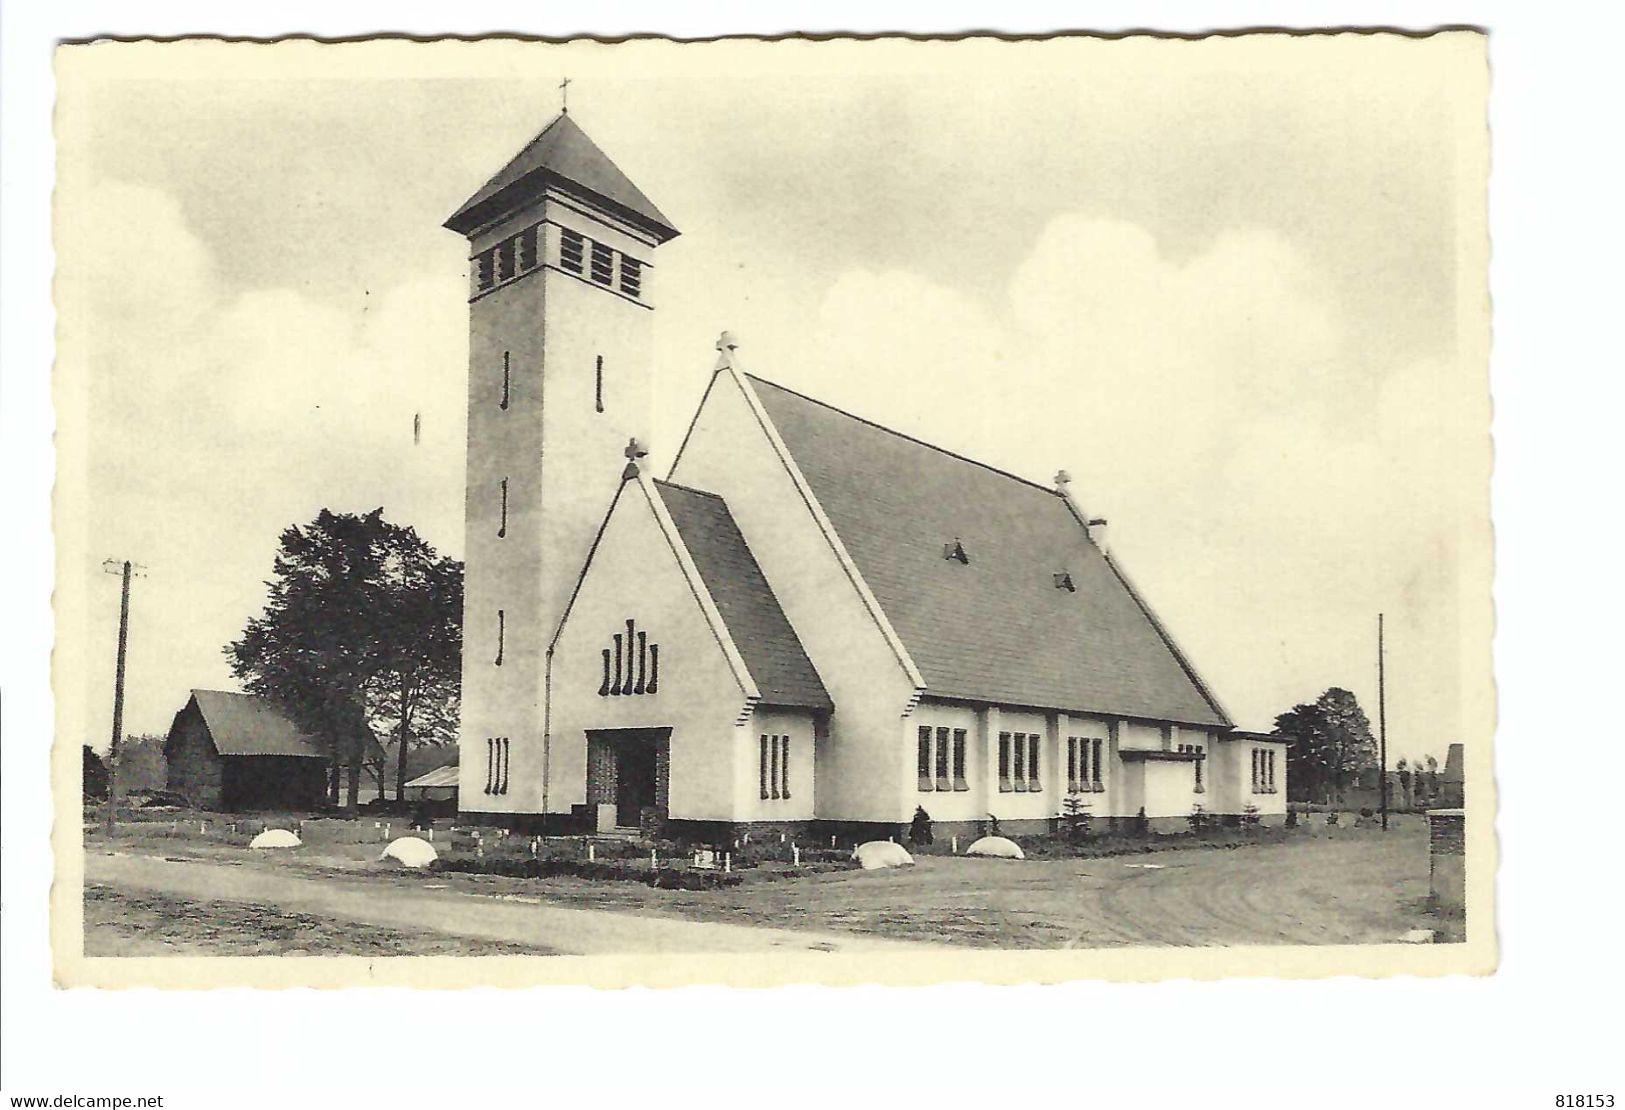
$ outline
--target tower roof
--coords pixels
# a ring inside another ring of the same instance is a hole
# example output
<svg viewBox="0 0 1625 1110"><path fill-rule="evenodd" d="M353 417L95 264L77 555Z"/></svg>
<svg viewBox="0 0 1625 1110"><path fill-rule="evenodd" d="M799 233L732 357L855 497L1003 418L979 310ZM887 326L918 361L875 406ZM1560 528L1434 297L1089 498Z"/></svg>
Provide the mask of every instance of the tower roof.
<svg viewBox="0 0 1625 1110"><path fill-rule="evenodd" d="M679 234L668 218L652 202L585 133L567 113L561 112L530 142L445 222L446 227L465 235L550 185L574 196L599 205L648 231L662 242Z"/></svg>

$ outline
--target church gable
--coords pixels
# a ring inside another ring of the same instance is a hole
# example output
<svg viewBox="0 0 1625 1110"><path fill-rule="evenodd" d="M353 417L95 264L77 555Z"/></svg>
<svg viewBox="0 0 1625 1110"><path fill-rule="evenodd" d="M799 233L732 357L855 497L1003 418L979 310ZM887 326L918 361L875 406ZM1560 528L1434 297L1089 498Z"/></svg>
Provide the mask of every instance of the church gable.
<svg viewBox="0 0 1625 1110"><path fill-rule="evenodd" d="M931 695L1013 705L1039 706L1223 727L1230 722L1107 555L1091 541L1061 494L873 424L751 375L749 383L866 582L913 658Z"/></svg>

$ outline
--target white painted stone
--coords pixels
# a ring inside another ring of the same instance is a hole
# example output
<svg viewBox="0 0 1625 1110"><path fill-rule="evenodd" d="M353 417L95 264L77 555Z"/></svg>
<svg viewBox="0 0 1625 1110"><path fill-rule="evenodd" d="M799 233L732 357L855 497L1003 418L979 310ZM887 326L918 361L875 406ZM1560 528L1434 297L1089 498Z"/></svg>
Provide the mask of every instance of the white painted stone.
<svg viewBox="0 0 1625 1110"><path fill-rule="evenodd" d="M293 848L301 845L300 839L293 832L283 829L267 829L253 838L248 847L254 849Z"/></svg>
<svg viewBox="0 0 1625 1110"><path fill-rule="evenodd" d="M912 857L902 846L890 841L884 842L875 841L862 844L855 848L852 857L865 871L914 865Z"/></svg>
<svg viewBox="0 0 1625 1110"><path fill-rule="evenodd" d="M987 836L974 841L965 851L965 855L1012 859L1025 859L1021 847L1007 838L996 836Z"/></svg>
<svg viewBox="0 0 1625 1110"><path fill-rule="evenodd" d="M426 840L416 837L402 837L392 841L379 856L380 860L393 859L405 867L414 868L426 867L438 858L435 848Z"/></svg>

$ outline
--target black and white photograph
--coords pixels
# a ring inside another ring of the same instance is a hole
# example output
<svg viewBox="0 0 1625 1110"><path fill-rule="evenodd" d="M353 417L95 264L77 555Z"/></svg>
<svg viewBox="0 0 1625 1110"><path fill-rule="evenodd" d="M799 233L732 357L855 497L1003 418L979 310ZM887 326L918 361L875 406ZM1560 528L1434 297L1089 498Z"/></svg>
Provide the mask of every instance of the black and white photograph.
<svg viewBox="0 0 1625 1110"><path fill-rule="evenodd" d="M1355 36L830 42L93 43L57 54L57 850L56 965L65 984L604 982L933 981L951 973L979 978L1488 973L1494 965L1485 67L1481 34Z"/></svg>

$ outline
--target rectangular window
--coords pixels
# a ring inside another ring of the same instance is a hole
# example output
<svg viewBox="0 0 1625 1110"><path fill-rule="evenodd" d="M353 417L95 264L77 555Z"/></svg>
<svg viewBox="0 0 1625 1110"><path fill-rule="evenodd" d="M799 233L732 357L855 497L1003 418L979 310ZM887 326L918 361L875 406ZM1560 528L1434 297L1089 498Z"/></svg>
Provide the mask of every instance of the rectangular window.
<svg viewBox="0 0 1625 1110"><path fill-rule="evenodd" d="M1011 772L1011 734L1007 732L1000 732L999 737L999 792L1010 792L1013 788Z"/></svg>
<svg viewBox="0 0 1625 1110"><path fill-rule="evenodd" d="M599 413L604 412L604 389L603 356L599 355L596 357L595 378L595 411Z"/></svg>
<svg viewBox="0 0 1625 1110"><path fill-rule="evenodd" d="M1075 736L1070 736L1067 742L1067 771L1068 793L1077 793L1079 788L1079 738Z"/></svg>
<svg viewBox="0 0 1625 1110"><path fill-rule="evenodd" d="M760 798L766 800L770 798L769 787L769 775L768 768L769 756L768 752L769 744L769 736L761 733L759 751L759 768Z"/></svg>
<svg viewBox="0 0 1625 1110"><path fill-rule="evenodd" d="M790 785L790 735L782 735L780 739L781 748L780 767L780 793L782 798L787 799L791 798Z"/></svg>
<svg viewBox="0 0 1625 1110"><path fill-rule="evenodd" d="M510 351L503 351L503 364L501 394L499 405L500 410L506 411L509 406L510 394Z"/></svg>
<svg viewBox="0 0 1625 1110"><path fill-rule="evenodd" d="M966 770L967 742L967 734L965 729L954 729L953 734L953 790L958 791L968 791L968 784Z"/></svg>
<svg viewBox="0 0 1625 1110"><path fill-rule="evenodd" d="M482 291L491 289L495 283L495 271L494 250L488 250L475 257L475 270L477 290Z"/></svg>
<svg viewBox="0 0 1625 1110"><path fill-rule="evenodd" d="M641 262L623 255L621 261L620 288L623 293L634 298L641 297Z"/></svg>
<svg viewBox="0 0 1625 1110"><path fill-rule="evenodd" d="M1260 750L1254 747L1251 751L1251 791L1256 794L1260 792Z"/></svg>
<svg viewBox="0 0 1625 1110"><path fill-rule="evenodd" d="M515 276L516 268L516 240L510 239L501 243L495 248L497 263L497 281L504 282L510 280Z"/></svg>
<svg viewBox="0 0 1625 1110"><path fill-rule="evenodd" d="M500 484L500 513L499 528L497 532L498 538L504 538L506 533L508 498L508 478L502 478Z"/></svg>
<svg viewBox="0 0 1625 1110"><path fill-rule="evenodd" d="M1268 778L1269 792L1273 793L1276 792L1276 752L1272 748L1268 753Z"/></svg>
<svg viewBox="0 0 1625 1110"><path fill-rule="evenodd" d="M584 265L585 239L582 233L568 229L561 229L560 250L560 263L565 270L579 274L583 272Z"/></svg>
<svg viewBox="0 0 1625 1110"><path fill-rule="evenodd" d="M519 267L522 272L527 272L534 269L537 264L538 226L533 226L522 231L518 239L519 247Z"/></svg>
<svg viewBox="0 0 1625 1110"><path fill-rule="evenodd" d="M1027 762L1029 791L1037 792L1042 790L1040 755L1041 737L1037 734L1029 734L1028 739L1029 753Z"/></svg>
<svg viewBox="0 0 1625 1110"><path fill-rule="evenodd" d="M1103 741L1095 738L1092 742L1093 754L1092 777L1093 784L1096 789L1101 788L1103 763L1102 759L1103 749Z"/></svg>
<svg viewBox="0 0 1625 1110"><path fill-rule="evenodd" d="M593 281L605 285L610 285L612 281L614 252L608 246L594 241L591 245L591 277Z"/></svg>
<svg viewBox="0 0 1625 1110"><path fill-rule="evenodd" d="M1013 751L1012 780L1014 791L1019 792L1025 792L1027 788L1026 755L1027 751L1026 734L1020 733L1012 733Z"/></svg>
<svg viewBox="0 0 1625 1110"><path fill-rule="evenodd" d="M940 791L949 791L953 788L950 773L951 750L950 743L950 729L940 726L936 731L936 789Z"/></svg>
<svg viewBox="0 0 1625 1110"><path fill-rule="evenodd" d="M493 665L501 666L503 661L505 634L505 614L503 609L497 609L498 638L497 651Z"/></svg>
<svg viewBox="0 0 1625 1110"><path fill-rule="evenodd" d="M1194 765L1194 786L1200 790L1204 787L1204 767L1203 748L1200 744L1191 746L1198 757Z"/></svg>
<svg viewBox="0 0 1625 1110"><path fill-rule="evenodd" d="M919 726L917 734L917 765L918 787L919 791L931 791L935 788L932 776L932 754L931 750L933 731L930 726Z"/></svg>

